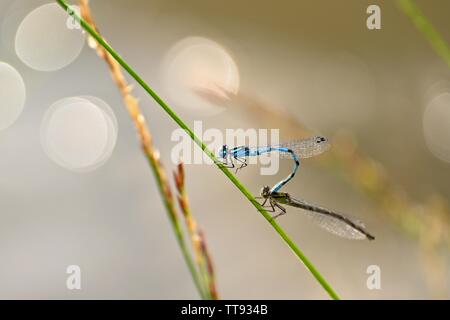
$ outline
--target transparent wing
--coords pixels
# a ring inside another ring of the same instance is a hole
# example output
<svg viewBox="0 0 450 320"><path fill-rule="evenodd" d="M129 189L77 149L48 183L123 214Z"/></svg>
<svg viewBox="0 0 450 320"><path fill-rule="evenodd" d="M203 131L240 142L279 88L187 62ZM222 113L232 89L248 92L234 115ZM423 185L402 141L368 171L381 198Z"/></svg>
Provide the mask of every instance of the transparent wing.
<svg viewBox="0 0 450 320"><path fill-rule="evenodd" d="M299 158L308 158L316 156L321 154L330 148L329 140L324 137L312 137L310 138L290 141L288 142L280 144L277 146L290 149L296 153ZM286 159L288 158L292 158L291 154L287 153L280 152L279 154L280 158Z"/></svg>
<svg viewBox="0 0 450 320"><path fill-rule="evenodd" d="M339 219L321 214L316 212L306 211L306 215L310 217L317 225L331 233L344 238L360 240L358 239L365 239L367 238L365 234ZM365 228L363 224L357 220L353 220L353 222L358 224L360 228Z"/></svg>
<svg viewBox="0 0 450 320"><path fill-rule="evenodd" d="M357 219L329 210L329 209L306 203L305 201L292 199L290 198L289 200L284 202L285 204L304 209L307 216L311 218L314 223L331 233L344 238L353 239L366 239L373 240L374 238L371 234L367 232L363 223Z"/></svg>

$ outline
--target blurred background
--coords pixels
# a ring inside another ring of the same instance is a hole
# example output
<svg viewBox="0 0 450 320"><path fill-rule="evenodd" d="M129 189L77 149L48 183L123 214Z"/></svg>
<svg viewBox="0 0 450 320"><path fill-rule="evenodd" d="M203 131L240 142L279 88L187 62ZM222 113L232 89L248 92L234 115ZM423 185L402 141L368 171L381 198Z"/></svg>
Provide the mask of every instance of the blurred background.
<svg viewBox="0 0 450 320"><path fill-rule="evenodd" d="M321 157L305 160L297 177L284 189L293 195L358 217L377 238L374 242L340 239L317 228L296 209L278 220L343 299L448 299L450 295L449 219L450 173L450 68L394 1L263 1L91 0L91 6L97 25L106 39L171 106L190 126L201 119L204 129L280 129L281 140L323 134L331 138L332 150ZM180 253L147 162L141 152L135 130L105 63L86 45L80 30L66 22L65 12L50 1L0 0L0 299L29 298L195 299L199 298ZM205 165L186 165L186 182L193 214L205 232L215 267L220 298L228 299L327 299L324 291L257 211L216 167ZM171 134L178 127L138 85L135 90L166 169L173 171ZM450 2L445 0L415 1L447 43L450 38L449 20ZM289 173L292 164L282 162L278 176L262 176L256 164L239 172L239 179L256 195L263 185L272 185ZM67 265L81 266L82 290L66 290ZM373 3L381 7L381 30L368 30L366 8ZM366 285L369 265L379 265L381 272L381 290L369 290Z"/></svg>

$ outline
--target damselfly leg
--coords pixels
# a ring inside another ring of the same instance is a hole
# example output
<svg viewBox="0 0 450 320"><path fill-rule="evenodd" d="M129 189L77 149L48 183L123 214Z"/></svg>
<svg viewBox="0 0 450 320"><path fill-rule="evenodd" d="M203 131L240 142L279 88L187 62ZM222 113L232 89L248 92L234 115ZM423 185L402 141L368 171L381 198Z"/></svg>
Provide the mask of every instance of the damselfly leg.
<svg viewBox="0 0 450 320"><path fill-rule="evenodd" d="M237 174L239 170L246 167L248 164L247 165L247 160L246 158L234 157L232 159L233 165L233 169L235 165L236 167L235 174ZM236 161L236 165L235 163Z"/></svg>
<svg viewBox="0 0 450 320"><path fill-rule="evenodd" d="M273 216L272 217L273 221L274 220L279 217L285 214L286 214L286 209L276 202L272 200L270 200L271 206L273 210L271 211L275 213L277 211L273 208L275 207L279 209L280 211Z"/></svg>
<svg viewBox="0 0 450 320"><path fill-rule="evenodd" d="M260 197L256 197L256 199L263 199L263 201L260 205L264 208L270 208L270 210L266 210L269 212L276 213L271 219L275 219L285 214L286 214L286 209L277 202L271 197L270 188L266 186L262 189ZM281 211L277 212L276 208L280 210Z"/></svg>
<svg viewBox="0 0 450 320"><path fill-rule="evenodd" d="M244 168L247 166L248 166L247 160L246 158L242 158L230 155L228 155L219 162L227 168L232 169L236 168L235 173L236 173L243 168Z"/></svg>
<svg viewBox="0 0 450 320"><path fill-rule="evenodd" d="M235 165L233 159L231 155L227 155L226 157L220 159L220 163L226 167L227 168L235 168Z"/></svg>

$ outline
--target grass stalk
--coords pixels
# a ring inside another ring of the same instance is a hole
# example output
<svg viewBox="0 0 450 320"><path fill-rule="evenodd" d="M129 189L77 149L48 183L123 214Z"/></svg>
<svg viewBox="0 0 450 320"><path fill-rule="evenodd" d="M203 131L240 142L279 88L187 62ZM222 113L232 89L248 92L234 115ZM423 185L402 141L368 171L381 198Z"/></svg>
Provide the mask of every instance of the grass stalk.
<svg viewBox="0 0 450 320"><path fill-rule="evenodd" d="M266 210L261 205L241 182L220 162L214 154L194 133L185 123L155 92L119 54L96 32L94 28L89 25L82 17L77 16L75 11L74 16L78 19L82 27L126 70L128 74L136 80L139 84L159 105L190 137L202 150L217 166L239 190L248 200L261 214L291 249L298 258L306 267L331 298L338 300L339 296L311 262L303 253L282 228L276 222ZM69 7L65 0L55 0L66 12Z"/></svg>
<svg viewBox="0 0 450 320"><path fill-rule="evenodd" d="M186 225L191 241L191 242L196 259L199 272L204 286L205 286L204 290L207 294L209 299L218 300L218 295L216 287L214 268L206 244L206 239L202 231L199 227L191 212L188 198L185 186L185 181L184 166L181 162L174 173L174 177L178 194L177 196L180 208L183 214Z"/></svg>
<svg viewBox="0 0 450 320"><path fill-rule="evenodd" d="M415 26L425 37L430 43L435 52L446 62L450 68L450 50L449 46L430 21L426 17L421 11L419 7L411 0L396 0L397 4L400 9L409 17Z"/></svg>
<svg viewBox="0 0 450 320"><path fill-rule="evenodd" d="M155 177L157 186L162 198L178 243L195 285L202 299L208 298L202 284L202 282L196 269L188 247L186 244L183 232L174 203L173 195L163 166L159 159L159 152L153 147L152 138L144 117L140 109L138 99L131 94L131 88L126 81L119 65L103 47L91 42L91 46L95 48L97 53L107 64L111 71L112 77L119 89L130 116L136 127L140 140L141 146ZM81 15L86 22L98 33L98 30L95 24L88 4L88 0L80 0Z"/></svg>

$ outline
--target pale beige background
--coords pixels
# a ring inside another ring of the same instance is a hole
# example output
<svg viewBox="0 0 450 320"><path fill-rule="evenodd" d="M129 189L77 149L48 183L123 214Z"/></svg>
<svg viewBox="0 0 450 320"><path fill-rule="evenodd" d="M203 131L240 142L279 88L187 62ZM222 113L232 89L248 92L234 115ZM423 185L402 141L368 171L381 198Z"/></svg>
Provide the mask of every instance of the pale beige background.
<svg viewBox="0 0 450 320"><path fill-rule="evenodd" d="M104 64L86 46L78 59L68 67L54 73L42 73L26 68L15 55L12 47L5 40L0 47L0 59L14 65L24 77L28 92L25 110L14 126L0 133L0 298L70 298L181 299L198 298L175 241L147 164L140 151L135 132ZM358 139L364 152L381 161L409 192L420 199L433 192L450 195L450 165L437 159L426 148L422 133L423 93L430 83L449 79L449 69L392 1L261 1L155 0L147 1L92 0L92 6L97 22L106 38L164 98L160 67L165 54L176 41L188 36L204 36L221 43L232 53L240 69L242 90L256 94L266 101L289 108L312 129L326 134L341 129L350 130ZM343 297L356 299L431 298L435 295L426 284L417 243L405 236L352 187L307 162L288 190L319 203L360 216L377 236L375 242L352 242L334 237L314 227L299 214L290 214L279 221ZM232 299L322 299L328 297L264 220L219 171L209 166L187 166L187 180L193 211L206 232L216 266L221 297ZM57 166L47 158L40 145L39 128L44 113L53 102L64 96L93 95L108 101L118 118L120 131L117 145L111 159L95 172L82 174L72 173ZM142 90L136 89L165 164L170 168L171 132L177 127ZM230 128L259 126L235 111L228 111L216 117L203 118L173 105L189 124L202 119L205 127ZM446 39L450 39L448 19L450 1L416 1ZM368 99L358 95L359 84L347 80L346 69L332 63L349 54L359 60L366 72ZM351 118L341 118L347 95L332 106L327 101L335 96L334 82L348 85L339 87L350 95L355 85L355 101L359 106ZM367 31L365 8L373 2L382 6L382 31ZM67 291L65 269L72 263L82 267L82 291ZM254 166L239 175L253 192L276 178L259 176ZM380 265L382 272L382 290L369 291L366 287L366 267L371 264ZM16 0L24 3L25 13L45 1ZM0 19L5 19L10 1L0 0ZM279 174L288 173L286 165ZM317 83L325 89L317 91Z"/></svg>

